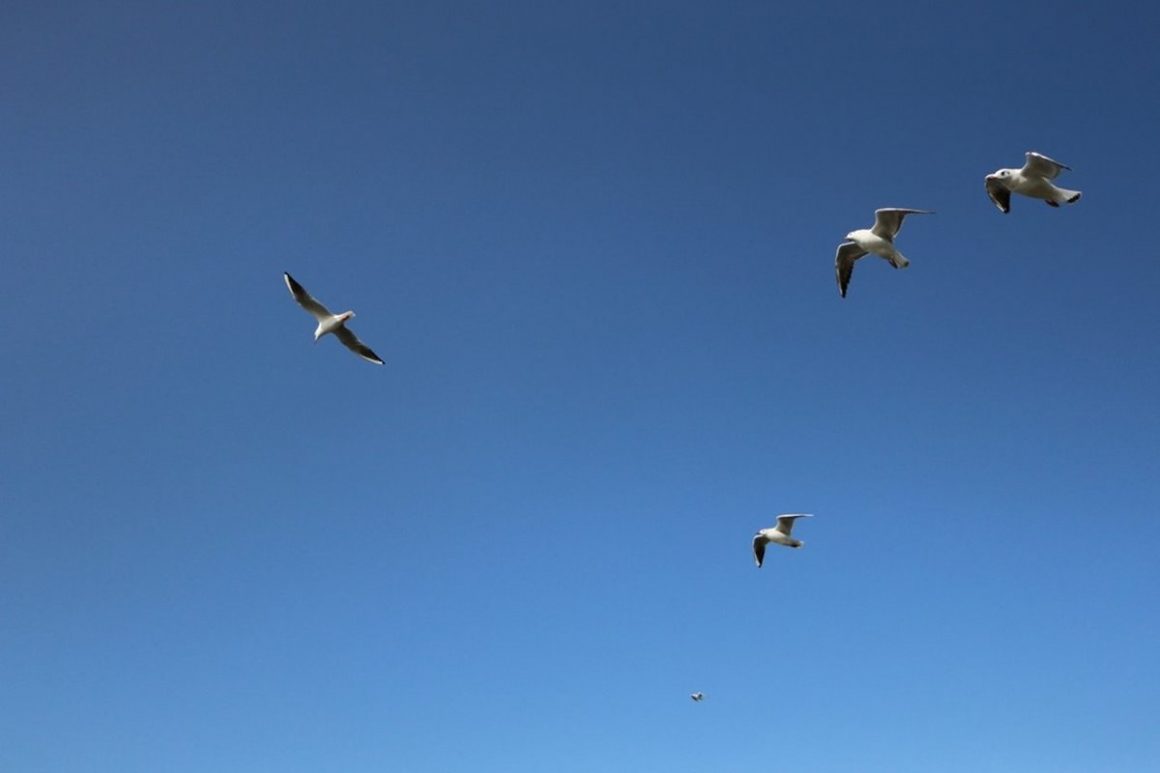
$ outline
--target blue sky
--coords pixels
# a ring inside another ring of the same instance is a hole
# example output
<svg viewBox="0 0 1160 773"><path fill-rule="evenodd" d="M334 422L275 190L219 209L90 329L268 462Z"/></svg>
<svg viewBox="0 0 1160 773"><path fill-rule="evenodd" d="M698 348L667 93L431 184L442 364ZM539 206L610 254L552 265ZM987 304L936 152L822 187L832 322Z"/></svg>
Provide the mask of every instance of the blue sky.
<svg viewBox="0 0 1160 773"><path fill-rule="evenodd" d="M975 3L959 7L681 3L110 3L9 3L0 13L0 194L7 331L0 346L0 768L27 771L1130 771L1160 768L1160 625L1157 296L1160 267L1148 237L1155 211L1159 11L1140 3ZM867 257L842 301L832 278L835 245L885 205L938 210L908 222L898 242L913 264L905 273ZM985 197L982 177L1036 149L1074 167L1060 182L1086 195L1061 211L1018 197L1005 217ZM358 311L352 328L388 362L377 369L313 332L280 280L287 270L331 308ZM817 513L798 528L806 550L772 550L758 572L749 538L785 510Z"/></svg>

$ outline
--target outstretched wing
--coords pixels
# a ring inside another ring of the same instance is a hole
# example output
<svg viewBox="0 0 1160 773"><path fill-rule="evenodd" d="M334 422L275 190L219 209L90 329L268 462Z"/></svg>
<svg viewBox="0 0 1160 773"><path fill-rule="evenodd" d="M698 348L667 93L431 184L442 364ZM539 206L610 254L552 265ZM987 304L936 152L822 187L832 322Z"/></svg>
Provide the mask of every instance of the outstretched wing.
<svg viewBox="0 0 1160 773"><path fill-rule="evenodd" d="M883 208L875 211L875 222L870 231L885 239L890 240L900 231L904 218L909 214L934 214L931 211L901 208Z"/></svg>
<svg viewBox="0 0 1160 773"><path fill-rule="evenodd" d="M985 179L985 187L988 196L1001 212L1006 213L1010 212L1010 203L1011 193L1002 183L1000 179L997 175L987 175Z"/></svg>
<svg viewBox="0 0 1160 773"><path fill-rule="evenodd" d="M835 273L841 297L845 298L848 285L851 279L855 261L868 253L859 247L855 242L847 241L839 245L835 257Z"/></svg>
<svg viewBox="0 0 1160 773"><path fill-rule="evenodd" d="M813 517L812 514L799 513L797 514L783 514L778 516L777 521L777 529L787 536L791 535L792 530L796 519L803 517Z"/></svg>
<svg viewBox="0 0 1160 773"><path fill-rule="evenodd" d="M753 543L753 552L756 564L758 568L762 568L766 545L768 541L764 536L759 533L754 536Z"/></svg>
<svg viewBox="0 0 1160 773"><path fill-rule="evenodd" d="M307 311L320 321L333 316L322 304L315 299L295 280L286 272L284 272L284 280L293 298Z"/></svg>
<svg viewBox="0 0 1160 773"><path fill-rule="evenodd" d="M1071 169L1065 165L1036 152L1027 152L1025 164L1021 171L1023 175L1041 177L1050 181L1057 177L1061 171Z"/></svg>
<svg viewBox="0 0 1160 773"><path fill-rule="evenodd" d="M367 361L380 365L384 364L383 360L357 338L355 334L344 325L341 325L334 333L339 340L349 349Z"/></svg>

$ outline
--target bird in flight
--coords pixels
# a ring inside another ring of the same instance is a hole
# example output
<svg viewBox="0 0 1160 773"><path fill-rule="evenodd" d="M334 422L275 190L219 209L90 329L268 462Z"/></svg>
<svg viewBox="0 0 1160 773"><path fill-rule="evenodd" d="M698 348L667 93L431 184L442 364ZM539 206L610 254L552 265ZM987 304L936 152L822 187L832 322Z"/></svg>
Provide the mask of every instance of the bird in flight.
<svg viewBox="0 0 1160 773"><path fill-rule="evenodd" d="M1010 201L1011 193L1018 193L1030 197L1044 200L1049 206L1058 208L1063 203L1073 204L1081 198L1082 192L1060 188L1054 185L1052 181L1064 170L1071 170L1067 166L1036 152L1030 151L1025 154L1026 160L1025 165L1020 169L1000 169L985 177L985 188L989 197L1001 212L1006 213L1010 212Z"/></svg>
<svg viewBox="0 0 1160 773"><path fill-rule="evenodd" d="M690 697L694 702L701 702L704 698L704 694L698 691L691 694Z"/></svg>
<svg viewBox="0 0 1160 773"><path fill-rule="evenodd" d="M793 548L800 548L804 546L804 541L793 538L791 534L796 519L804 517L813 517L812 514L797 513L778 515L776 526L759 530L753 537L753 552L756 564L759 569L763 564L766 545L771 542Z"/></svg>
<svg viewBox="0 0 1160 773"><path fill-rule="evenodd" d="M354 311L347 311L337 315L331 313L328 309L315 299L288 273L284 272L284 280L294 300L314 317L318 323L313 337L316 342L325 334L334 334L344 346L364 359L375 364L383 365L384 361L373 351L359 340L353 332L346 325L347 320L355 316Z"/></svg>
<svg viewBox="0 0 1160 773"><path fill-rule="evenodd" d="M934 214L926 210L898 208L883 208L875 210L875 223L871 228L851 231L846 235L845 240L838 246L835 257L835 272L841 296L845 297L852 274L855 261L869 253L873 253L888 260L895 269L906 268L911 263L894 246L894 238L901 229L904 218L909 214Z"/></svg>

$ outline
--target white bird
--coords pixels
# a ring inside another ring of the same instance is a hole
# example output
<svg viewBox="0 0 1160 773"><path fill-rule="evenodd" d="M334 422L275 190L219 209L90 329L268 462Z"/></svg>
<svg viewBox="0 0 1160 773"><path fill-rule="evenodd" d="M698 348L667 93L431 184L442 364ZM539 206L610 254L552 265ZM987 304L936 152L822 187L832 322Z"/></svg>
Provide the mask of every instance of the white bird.
<svg viewBox="0 0 1160 773"><path fill-rule="evenodd" d="M1029 151L1025 154L1027 163L1020 169L1000 169L985 177L985 188L989 197L1002 213L1010 212L1010 196L1012 192L1043 200L1050 206L1058 207L1063 203L1074 203L1081 198L1082 192L1057 187L1051 182L1064 170L1071 170L1067 166L1036 152Z"/></svg>
<svg viewBox="0 0 1160 773"><path fill-rule="evenodd" d="M871 228L852 231L845 236L846 241L842 242L837 249L835 257L835 272L841 296L845 298L855 262L870 252L887 259L895 269L906 268L911 263L894 246L893 239L901 229L904 218L909 214L934 214L931 211L899 208L884 208L875 210L875 223Z"/></svg>
<svg viewBox="0 0 1160 773"><path fill-rule="evenodd" d="M791 537L792 530L796 519L803 517L813 517L812 514L797 513L778 515L776 526L759 530L753 537L753 551L757 568L761 567L763 563L766 545L771 542L793 548L800 548L804 546L805 542Z"/></svg>
<svg viewBox="0 0 1160 773"><path fill-rule="evenodd" d="M345 324L347 320L355 316L354 311L347 311L337 315L333 314L324 306L315 299L294 279L284 271L285 282L293 298L319 322L313 336L316 342L324 335L332 333L349 349L367 361L380 365L384 364L383 360L357 338L353 332Z"/></svg>
<svg viewBox="0 0 1160 773"><path fill-rule="evenodd" d="M704 698L704 694L698 691L691 694L690 697L694 702L701 702Z"/></svg>

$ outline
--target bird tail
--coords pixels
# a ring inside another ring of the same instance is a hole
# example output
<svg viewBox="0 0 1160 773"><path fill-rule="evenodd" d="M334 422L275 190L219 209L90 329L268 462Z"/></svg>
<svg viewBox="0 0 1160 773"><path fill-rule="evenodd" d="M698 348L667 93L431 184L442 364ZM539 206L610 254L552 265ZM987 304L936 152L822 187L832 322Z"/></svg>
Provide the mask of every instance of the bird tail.
<svg viewBox="0 0 1160 773"><path fill-rule="evenodd" d="M1082 192L1073 190L1064 189L1056 187L1053 192L1053 201L1057 204L1069 204L1077 202L1082 197Z"/></svg>
<svg viewBox="0 0 1160 773"><path fill-rule="evenodd" d="M895 253L890 257L888 259L892 266L896 269L900 269L907 268L910 264L909 260L899 252L895 251Z"/></svg>

